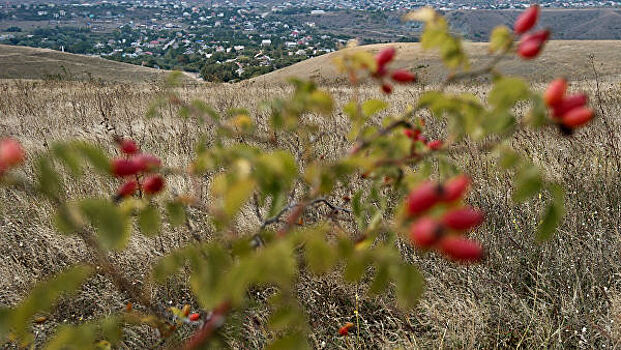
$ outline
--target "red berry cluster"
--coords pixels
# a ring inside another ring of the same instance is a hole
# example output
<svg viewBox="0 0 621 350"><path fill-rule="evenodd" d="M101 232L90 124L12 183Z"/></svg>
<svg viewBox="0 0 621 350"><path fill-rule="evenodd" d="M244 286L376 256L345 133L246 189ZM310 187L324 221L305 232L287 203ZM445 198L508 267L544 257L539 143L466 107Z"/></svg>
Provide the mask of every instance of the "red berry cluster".
<svg viewBox="0 0 621 350"><path fill-rule="evenodd" d="M518 54L525 59L532 59L538 56L550 36L550 31L546 29L528 33L527 32L533 28L537 22L539 15L540 9L538 5L531 5L528 9L518 16L515 22L514 30L517 35L522 35L518 47Z"/></svg>
<svg viewBox="0 0 621 350"><path fill-rule="evenodd" d="M19 165L24 162L25 158L25 152L20 143L16 140L12 138L6 138L0 141L0 175L9 170Z"/></svg>
<svg viewBox="0 0 621 350"><path fill-rule="evenodd" d="M388 70L387 65L392 62L396 54L396 49L393 47L389 47L384 49L377 54L375 58L377 66L377 69L372 76L381 82L381 90L386 94L391 94L393 90L393 86L390 82L386 82L385 78L389 77L394 82L404 84L411 83L416 80L415 74L405 70L399 69L391 71Z"/></svg>
<svg viewBox="0 0 621 350"><path fill-rule="evenodd" d="M404 135L411 139L413 143L419 142L426 146L430 150L434 151L442 148L444 144L442 140L428 140L423 134L422 136L422 131L420 127L415 127L411 128L407 128L403 130ZM421 124L424 125L424 124L421 120Z"/></svg>
<svg viewBox="0 0 621 350"><path fill-rule="evenodd" d="M464 233L480 225L484 220L483 213L470 207L459 205L467 191L471 180L466 175L460 175L443 184L427 181L411 191L406 201L408 216L415 218L410 228L409 238L414 245L422 249L434 249L440 252L448 258L458 262L467 263L476 262L482 260L485 252L479 242L464 237ZM449 205L448 209L443 211L440 217L431 216L428 212L431 208L441 203Z"/></svg>
<svg viewBox="0 0 621 350"><path fill-rule="evenodd" d="M160 168L161 164L160 159L153 155L139 152L139 148L133 140L122 139L118 142L120 150L125 154L125 158L118 158L111 161L111 171L114 176L124 178L136 175L136 179L129 179L118 188L117 193L117 198L121 199L132 195L141 187L143 192L148 195L154 195L162 191L165 186L164 178L159 174L153 174L146 177L141 185L137 182L138 175L151 173Z"/></svg>
<svg viewBox="0 0 621 350"><path fill-rule="evenodd" d="M566 96L568 85L566 79L560 78L551 82L548 86L543 96L546 104L551 110L552 117L566 132L582 126L589 122L594 117L594 112L586 106L588 99L587 95L582 93Z"/></svg>

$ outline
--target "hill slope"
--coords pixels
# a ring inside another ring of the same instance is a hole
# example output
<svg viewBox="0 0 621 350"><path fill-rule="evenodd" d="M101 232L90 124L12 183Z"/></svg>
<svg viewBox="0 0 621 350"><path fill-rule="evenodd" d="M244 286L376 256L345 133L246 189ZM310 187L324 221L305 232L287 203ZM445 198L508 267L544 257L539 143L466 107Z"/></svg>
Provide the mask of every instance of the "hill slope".
<svg viewBox="0 0 621 350"><path fill-rule="evenodd" d="M534 81L550 80L561 72L565 73L569 79L576 80L589 79L593 77L593 71L589 61L589 54L594 55L598 72L603 79L615 79L621 76L621 46L621 41L559 41L550 41L541 57L531 61L526 61L516 58L507 59L498 66L507 74L522 76ZM376 52L387 46L395 46L398 50L398 55L392 66L398 68L406 68L417 72L420 81L426 83L434 83L443 79L446 73L437 53L433 51L423 51L419 43L397 43L364 46L348 50L357 50L361 49ZM312 78L324 84L328 84L340 81L343 77L335 70L332 60L341 52L335 52L307 60L253 79L249 82L255 84L264 84L277 83L293 76L304 78ZM483 65L488 60L486 43L465 43L465 49L471 59L472 68ZM415 61L410 59L416 57Z"/></svg>
<svg viewBox="0 0 621 350"><path fill-rule="evenodd" d="M0 79L49 79L82 80L94 79L109 82L147 82L163 80L170 71L161 70L107 60L101 58L67 53L51 50L18 46L0 45Z"/></svg>
<svg viewBox="0 0 621 350"><path fill-rule="evenodd" d="M564 9L554 9L544 8L541 13L540 26L550 28L554 34L554 39L566 40L571 39L590 40L597 39L616 40L621 39L621 9L615 8ZM449 11L445 14L453 30L463 34L468 38L478 41L486 41L494 27L498 25L513 23L520 11L516 10L458 10Z"/></svg>

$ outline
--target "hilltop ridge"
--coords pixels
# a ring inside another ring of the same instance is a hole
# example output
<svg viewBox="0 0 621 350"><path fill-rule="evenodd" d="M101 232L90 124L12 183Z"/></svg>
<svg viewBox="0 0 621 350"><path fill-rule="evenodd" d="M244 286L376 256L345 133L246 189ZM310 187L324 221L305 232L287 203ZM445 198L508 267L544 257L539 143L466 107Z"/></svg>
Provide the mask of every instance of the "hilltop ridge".
<svg viewBox="0 0 621 350"><path fill-rule="evenodd" d="M525 61L515 57L511 57L499 64L499 68L507 74L521 76L535 82L550 80L563 71L570 80L583 80L593 78L593 69L588 56L593 55L597 71L601 79L617 80L621 75L621 44L621 40L592 40L588 41L572 40L552 40L547 46L543 54L535 60ZM387 46L396 46L398 53L392 67L409 69L417 73L421 83L435 83L444 79L447 73L441 62L437 53L433 51L424 51L419 43L393 43L362 46L345 50L368 50L372 52L376 52ZM247 83L252 84L272 84L284 81L289 77L312 78L323 84L330 84L345 80L334 68L333 60L341 51L332 53L309 59L252 79ZM471 60L472 67L482 66L488 60L486 43L471 43L464 43L464 47ZM416 57L415 61L410 59Z"/></svg>
<svg viewBox="0 0 621 350"><path fill-rule="evenodd" d="M171 71L161 70L108 60L102 58L68 53L46 49L6 45L0 45L0 79L71 80L98 80L106 82L123 83L141 83L162 81ZM194 80L188 76L188 82Z"/></svg>

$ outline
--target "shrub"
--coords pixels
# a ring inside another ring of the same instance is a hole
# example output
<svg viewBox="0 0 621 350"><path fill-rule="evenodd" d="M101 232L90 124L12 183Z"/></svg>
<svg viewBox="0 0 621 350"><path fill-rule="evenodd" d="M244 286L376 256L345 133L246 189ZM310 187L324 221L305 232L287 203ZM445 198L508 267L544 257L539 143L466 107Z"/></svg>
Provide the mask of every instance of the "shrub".
<svg viewBox="0 0 621 350"><path fill-rule="evenodd" d="M484 213L465 204L470 179L456 167L453 159L473 147L496 155L498 167L514 176L513 200L520 203L543 192L548 199L536 238L543 242L551 237L564 214L564 189L546 178L532 161L511 149L510 141L515 133L524 128L558 128L568 135L594 117L583 95L566 96L566 82L554 81L544 96L530 89L523 79L501 75L495 65L515 53L529 60L543 49L547 36L529 32L531 19L519 25L520 44L507 26L496 27L490 40L490 64L472 71L459 39L450 33L446 20L428 7L406 15L406 19L427 23L420 42L425 49L437 49L450 73L444 84L425 93L400 115L383 118L382 125L373 125L371 118L389 107L382 99L362 100L356 93L342 111L352 120L346 137L353 146L348 154L314 157L314 133L319 129L307 115L331 115L335 109L332 97L310 81L292 80L294 91L288 98L274 99L264 105L270 116L269 131L258 129L247 110L216 111L198 100L186 104L172 90L155 103L150 114L153 118L164 104L178 108L181 117L201 120L213 129L196 148L194 160L186 168L173 168L129 139L116 138L121 156L113 159L99 147L75 140L53 145L47 153L33 155L35 174L29 177L17 169L26 161L23 147L12 137L0 142L0 182L53 203L57 209L54 221L60 232L80 236L94 257L92 265L77 265L34 287L29 296L16 306L0 310L0 338L22 345L32 344L31 323L46 321L40 315L49 310L61 295L73 292L95 271L94 265L133 300L126 308L102 319L60 328L48 344L49 348L107 348L121 341L124 326L144 325L157 329L162 338L170 337L182 326L194 327L193 335L186 340L185 349L206 347L226 322L242 322L226 315L248 306L248 290L271 287L274 292L270 299L272 348L307 348L308 323L302 318L294 287L301 273L321 275L338 271L344 280L353 284L369 277L368 294L394 292L399 308L413 308L425 288L424 280L417 268L404 260L398 242L405 240L420 251L435 250L456 263L476 263L485 258L483 245L467 236L484 221ZM185 176L197 182L209 180L209 219L218 234L210 241L187 246L162 258L153 268L151 281L162 284L183 268L189 269L189 285L202 310L191 310L190 306L161 310L146 290L133 283L109 259L108 252L125 249L135 225L143 235L154 235L165 228L185 224L187 207L195 206L197 193L178 194L165 179L171 176ZM389 67L397 52L391 47L374 56L361 50L344 51L335 64L355 87L370 78L386 94L392 93L395 84L415 84L414 74ZM108 197L66 198L61 171L76 177L101 177L120 186ZM448 85L490 73L494 81L486 102L471 94L446 92ZM423 121L418 116L423 110L447 122L447 138L428 142ZM239 234L235 225L241 209L252 204L262 224L252 234ZM300 139L300 162L291 152L257 146L291 133ZM358 178L363 186L353 187L348 209L334 204L336 187L349 187ZM318 206L328 207L328 216L304 223L304 213ZM513 111L517 104L529 104L530 112L522 119ZM346 323L337 332L346 338L354 328L354 323Z"/></svg>

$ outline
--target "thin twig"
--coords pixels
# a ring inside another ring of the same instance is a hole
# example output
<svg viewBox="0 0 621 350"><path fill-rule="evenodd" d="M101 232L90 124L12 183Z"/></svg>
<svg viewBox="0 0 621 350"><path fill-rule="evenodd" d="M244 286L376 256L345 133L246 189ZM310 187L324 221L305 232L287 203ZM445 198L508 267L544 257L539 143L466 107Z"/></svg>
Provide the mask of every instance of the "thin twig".
<svg viewBox="0 0 621 350"><path fill-rule="evenodd" d="M329 207L333 211L344 212L349 214L353 212L349 209L337 206L332 203L323 197L308 201L305 203L302 202L290 203L274 216L264 221L260 228L263 229L268 226L272 224L280 222L281 217L286 213L292 209L299 206L307 207L316 204L324 204Z"/></svg>

